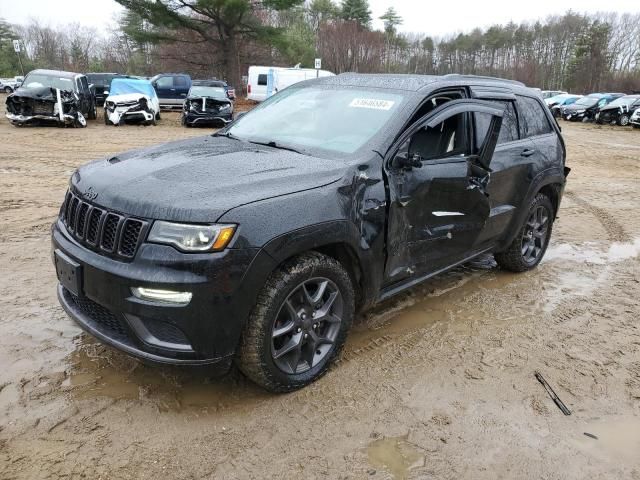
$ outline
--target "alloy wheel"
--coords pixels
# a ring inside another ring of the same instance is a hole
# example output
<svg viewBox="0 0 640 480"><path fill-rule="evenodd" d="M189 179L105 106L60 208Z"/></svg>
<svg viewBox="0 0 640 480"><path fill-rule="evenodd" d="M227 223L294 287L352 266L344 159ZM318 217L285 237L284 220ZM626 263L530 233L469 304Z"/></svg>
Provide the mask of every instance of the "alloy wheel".
<svg viewBox="0 0 640 480"><path fill-rule="evenodd" d="M620 125L623 126L627 126L629 123L629 116L627 115L622 115L620 118Z"/></svg>
<svg viewBox="0 0 640 480"><path fill-rule="evenodd" d="M307 371L324 361L331 351L340 331L343 312L343 302L342 295L334 282L326 278L319 277L306 280L293 289L280 307L271 331L271 354L275 365L286 374L299 374Z"/></svg>
<svg viewBox="0 0 640 480"><path fill-rule="evenodd" d="M539 205L531 212L525 226L521 246L521 250L524 260L529 264L533 264L538 261L544 250L547 239L549 228L549 214L545 206Z"/></svg>

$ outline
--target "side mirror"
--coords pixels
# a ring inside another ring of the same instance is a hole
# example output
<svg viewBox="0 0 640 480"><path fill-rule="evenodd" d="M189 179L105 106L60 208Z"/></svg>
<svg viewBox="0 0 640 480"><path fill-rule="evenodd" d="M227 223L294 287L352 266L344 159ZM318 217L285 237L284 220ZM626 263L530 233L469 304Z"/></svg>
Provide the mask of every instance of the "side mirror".
<svg viewBox="0 0 640 480"><path fill-rule="evenodd" d="M391 163L392 167L399 169L422 168L422 157L418 154L411 154L405 151L406 152L399 152L393 159Z"/></svg>

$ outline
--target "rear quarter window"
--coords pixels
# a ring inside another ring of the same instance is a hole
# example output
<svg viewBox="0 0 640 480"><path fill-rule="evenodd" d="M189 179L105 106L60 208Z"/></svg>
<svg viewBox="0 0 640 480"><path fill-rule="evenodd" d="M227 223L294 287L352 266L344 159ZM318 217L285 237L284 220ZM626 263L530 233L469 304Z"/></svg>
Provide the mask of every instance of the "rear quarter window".
<svg viewBox="0 0 640 480"><path fill-rule="evenodd" d="M520 123L520 131L522 137L528 137L552 133L553 129L541 104L534 98L522 96L517 96L517 100Z"/></svg>
<svg viewBox="0 0 640 480"><path fill-rule="evenodd" d="M259 74L258 77L258 85L265 86L267 85L267 74Z"/></svg>

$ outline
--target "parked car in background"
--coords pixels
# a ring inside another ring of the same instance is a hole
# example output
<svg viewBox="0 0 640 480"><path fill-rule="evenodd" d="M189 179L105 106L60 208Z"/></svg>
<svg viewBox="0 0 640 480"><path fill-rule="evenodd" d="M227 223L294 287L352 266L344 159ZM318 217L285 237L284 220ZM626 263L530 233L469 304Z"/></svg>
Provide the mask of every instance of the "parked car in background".
<svg viewBox="0 0 640 480"><path fill-rule="evenodd" d="M561 94L565 94L568 93L564 91L548 90L542 90L541 93L542 98L545 99L553 97Z"/></svg>
<svg viewBox="0 0 640 480"><path fill-rule="evenodd" d="M549 107L553 115L553 116L557 118L561 116L562 108L565 106L571 105L581 98L582 98L582 95L565 94L561 94L556 96L544 99L545 104Z"/></svg>
<svg viewBox="0 0 640 480"><path fill-rule="evenodd" d="M235 93L235 89L228 85L225 81L216 79L210 79L192 80L192 86L201 86L220 87L224 88L227 98L234 101L236 97Z"/></svg>
<svg viewBox="0 0 640 480"><path fill-rule="evenodd" d="M199 81L192 86L184 103L181 121L182 125L187 127L196 126L223 126L233 120L233 104L229 97L221 81Z"/></svg>
<svg viewBox="0 0 640 480"><path fill-rule="evenodd" d="M602 124L617 124L621 126L625 126L629 125L631 116L640 106L640 95L625 95L614 100L600 109L595 118L597 123Z"/></svg>
<svg viewBox="0 0 640 480"><path fill-rule="evenodd" d="M95 87L96 102L98 106L103 106L105 98L109 95L111 82L114 78L119 77L127 77L121 74L115 73L87 73L86 75L89 83Z"/></svg>
<svg viewBox="0 0 640 480"><path fill-rule="evenodd" d="M105 125L120 125L127 122L142 123L147 125L156 124L156 121L160 119L160 104L154 88L148 80L116 77L112 79L109 94L105 101L104 112L104 121Z"/></svg>
<svg viewBox="0 0 640 480"><path fill-rule="evenodd" d="M564 94L559 94L555 96L546 98L544 100L545 104L550 108L556 105L568 105L575 102L578 99L582 97L582 95L578 95L566 93L562 93Z"/></svg>
<svg viewBox="0 0 640 480"><path fill-rule="evenodd" d="M319 70L295 67L291 68L260 66L250 66L248 74L247 95L247 99L261 102L268 98L279 91L289 86L302 81L319 77L335 76L333 73L325 70Z"/></svg>
<svg viewBox="0 0 640 480"><path fill-rule="evenodd" d="M640 108L639 108L634 111L630 118L630 124L635 128L640 129Z"/></svg>
<svg viewBox="0 0 640 480"><path fill-rule="evenodd" d="M562 112L562 118L568 121L581 121L585 122L594 120L596 115L600 109L612 101L624 95L621 93L592 93L578 100L573 104L563 107Z"/></svg>
<svg viewBox="0 0 640 480"><path fill-rule="evenodd" d="M13 92L21 85L24 80L24 76L16 76L12 78L6 78L0 79L0 90L8 94Z"/></svg>
<svg viewBox="0 0 640 480"><path fill-rule="evenodd" d="M192 85L192 81L190 76L186 74L159 74L150 79L152 85L155 90L159 100L161 108L165 108L169 109L176 108L182 108L185 100Z"/></svg>
<svg viewBox="0 0 640 480"><path fill-rule="evenodd" d="M65 199L51 231L53 257L59 281L56 293L64 309L82 328L105 343L149 362L183 365L207 365L221 373L235 361L243 373L266 389L282 392L298 389L321 377L341 352L356 312L402 292L442 272L490 252L502 268L520 273L537 267L547 249L569 171L565 165L566 149L558 127L539 95L519 82L461 75L432 76L343 74L295 84L216 133L118 154L117 161L96 160L72 173Z"/></svg>
<svg viewBox="0 0 640 480"><path fill-rule="evenodd" d="M94 91L89 87L88 79L85 75L72 72L38 69L28 73L20 87L12 94L7 97L6 104L7 112L6 116L12 124L18 126L35 123L46 124L56 124L62 126L86 127L86 119L96 119L97 113Z"/></svg>

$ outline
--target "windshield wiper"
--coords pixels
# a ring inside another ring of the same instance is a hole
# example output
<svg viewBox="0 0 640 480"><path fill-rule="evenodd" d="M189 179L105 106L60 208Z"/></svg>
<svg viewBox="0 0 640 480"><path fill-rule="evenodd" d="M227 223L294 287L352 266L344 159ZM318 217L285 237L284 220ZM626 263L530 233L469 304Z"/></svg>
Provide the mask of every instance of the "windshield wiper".
<svg viewBox="0 0 640 480"><path fill-rule="evenodd" d="M222 134L221 131L214 133L213 136L220 137L224 137L235 140L240 141L242 141L243 140L239 137L229 132L222 132Z"/></svg>
<svg viewBox="0 0 640 480"><path fill-rule="evenodd" d="M275 141L262 142L256 141L247 141L250 143L260 145L267 146L278 149L285 150L304 155L308 155L305 153L299 150L292 147L283 145L275 142Z"/></svg>

